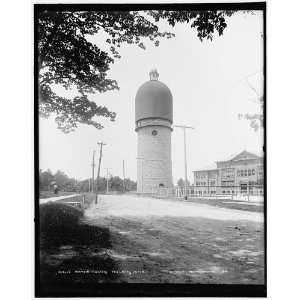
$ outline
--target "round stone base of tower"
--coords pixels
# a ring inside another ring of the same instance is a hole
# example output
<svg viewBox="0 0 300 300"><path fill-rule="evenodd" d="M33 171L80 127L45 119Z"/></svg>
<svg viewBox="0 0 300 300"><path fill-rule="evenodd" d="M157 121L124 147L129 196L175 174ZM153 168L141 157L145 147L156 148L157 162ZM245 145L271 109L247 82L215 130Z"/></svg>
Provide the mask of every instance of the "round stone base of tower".
<svg viewBox="0 0 300 300"><path fill-rule="evenodd" d="M171 128L166 126L154 125L156 123L163 122L159 120L147 120L153 125L137 128L138 138L138 148L137 171L137 193L151 193L155 192L162 187L168 188L172 187L172 177L171 154Z"/></svg>

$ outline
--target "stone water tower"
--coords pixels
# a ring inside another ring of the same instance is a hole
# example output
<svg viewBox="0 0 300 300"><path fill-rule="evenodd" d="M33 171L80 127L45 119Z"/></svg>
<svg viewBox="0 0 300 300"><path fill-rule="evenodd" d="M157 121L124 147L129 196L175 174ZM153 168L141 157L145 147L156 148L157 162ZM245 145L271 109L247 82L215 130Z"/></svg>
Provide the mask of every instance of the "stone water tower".
<svg viewBox="0 0 300 300"><path fill-rule="evenodd" d="M156 69L149 72L150 80L146 82L138 89L135 100L135 117L136 131L138 136L137 167L137 192L145 194L155 192L161 187L172 188L172 174L171 151L171 137L173 118L173 101L170 89L163 83L158 80L159 75Z"/></svg>

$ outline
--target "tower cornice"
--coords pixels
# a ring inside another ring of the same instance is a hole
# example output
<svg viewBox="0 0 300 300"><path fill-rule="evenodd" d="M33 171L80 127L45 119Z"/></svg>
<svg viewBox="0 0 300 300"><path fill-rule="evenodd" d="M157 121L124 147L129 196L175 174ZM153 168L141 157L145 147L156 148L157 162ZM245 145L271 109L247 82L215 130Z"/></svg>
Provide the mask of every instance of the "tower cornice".
<svg viewBox="0 0 300 300"><path fill-rule="evenodd" d="M136 122L136 126L135 131L138 131L140 128L156 126L164 127L168 128L172 131L173 131L172 127L172 123L170 120L162 118L147 118L140 120Z"/></svg>

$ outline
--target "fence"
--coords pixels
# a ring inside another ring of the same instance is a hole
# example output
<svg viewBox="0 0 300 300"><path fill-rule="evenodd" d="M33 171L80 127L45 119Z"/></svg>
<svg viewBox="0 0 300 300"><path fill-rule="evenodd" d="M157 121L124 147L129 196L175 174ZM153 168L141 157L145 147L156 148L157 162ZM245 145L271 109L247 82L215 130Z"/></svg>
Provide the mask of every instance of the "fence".
<svg viewBox="0 0 300 300"><path fill-rule="evenodd" d="M161 187L157 189L153 189L152 196L160 198L170 198L174 197L179 198L184 198L186 194L188 198L213 199L227 199L239 201L263 201L264 197L264 189L263 185L242 185L238 186L199 186L187 187L186 192L184 187L166 188Z"/></svg>
<svg viewBox="0 0 300 300"><path fill-rule="evenodd" d="M85 195L79 195L72 198L64 199L58 201L67 205L69 205L78 209L82 211L84 211L85 205Z"/></svg>
<svg viewBox="0 0 300 300"><path fill-rule="evenodd" d="M60 196L42 199L40 199L40 204L51 202L63 203L64 204L69 205L81 210L84 210L85 202L85 195L77 194L73 194L75 195L70 195Z"/></svg>

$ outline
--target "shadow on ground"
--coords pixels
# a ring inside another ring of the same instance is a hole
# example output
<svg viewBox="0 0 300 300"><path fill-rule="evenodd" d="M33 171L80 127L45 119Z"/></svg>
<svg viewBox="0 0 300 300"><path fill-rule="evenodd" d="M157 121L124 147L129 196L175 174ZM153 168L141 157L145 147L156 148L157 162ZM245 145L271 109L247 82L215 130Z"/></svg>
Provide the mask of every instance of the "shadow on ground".
<svg viewBox="0 0 300 300"><path fill-rule="evenodd" d="M101 283L106 283L118 281L119 276L117 271L118 267L116 263L106 252L112 247L111 242L110 232L108 228L84 224L81 222L82 212L70 206L59 203L48 203L40 206L40 283L38 287L40 295L49 296L62 296L65 292L78 290L80 286L80 291L89 290L97 289Z"/></svg>
<svg viewBox="0 0 300 300"><path fill-rule="evenodd" d="M132 271L132 274L123 274L122 279L129 283L170 283L231 284L247 284L260 285L264 284L264 234L263 223L248 221L217 220L200 217L172 217L168 216L162 217L153 216L143 217L126 216L126 217L103 216L87 220L89 225L102 226L109 226L111 234L111 239L113 246L111 257L117 261L120 269ZM141 270L142 272L134 273L135 270Z"/></svg>

